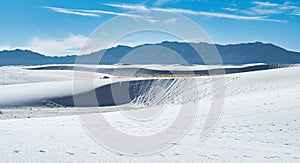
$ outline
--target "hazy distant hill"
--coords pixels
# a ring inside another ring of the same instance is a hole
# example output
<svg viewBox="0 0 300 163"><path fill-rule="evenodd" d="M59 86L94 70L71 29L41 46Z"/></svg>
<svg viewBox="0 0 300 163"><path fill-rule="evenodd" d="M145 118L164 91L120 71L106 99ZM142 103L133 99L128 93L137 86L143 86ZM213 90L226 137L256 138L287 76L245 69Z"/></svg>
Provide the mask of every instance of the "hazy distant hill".
<svg viewBox="0 0 300 163"><path fill-rule="evenodd" d="M0 64L1 66L6 65L31 65L50 64L60 64L58 63L65 64L74 63L76 57L75 56L63 57L48 57L41 54L37 53L27 50L21 50L17 49L15 50L9 51L5 50L0 52Z"/></svg>
<svg viewBox="0 0 300 163"><path fill-rule="evenodd" d="M100 63L103 64L113 64L118 63L131 64L135 63L142 64L156 63L165 64L204 64L204 62L195 50L190 45L202 52L200 53L210 59L213 64L214 58L209 58L210 49L215 46L219 52L224 64L236 64L259 63L264 63L271 64L275 63L284 64L293 64L300 63L300 53L296 52L288 51L282 48L272 44L265 44L260 42L228 45L213 45L205 43L191 43L193 44L174 42L168 42L167 41L157 44L147 44L134 47L123 46L119 46L85 55L79 57L81 62L86 63L94 63L99 60L100 56L102 56ZM41 54L26 50L17 50L10 51L0 51L0 66L7 65L28 65L51 64L71 64L75 62L77 56L57 57L53 57L45 56Z"/></svg>

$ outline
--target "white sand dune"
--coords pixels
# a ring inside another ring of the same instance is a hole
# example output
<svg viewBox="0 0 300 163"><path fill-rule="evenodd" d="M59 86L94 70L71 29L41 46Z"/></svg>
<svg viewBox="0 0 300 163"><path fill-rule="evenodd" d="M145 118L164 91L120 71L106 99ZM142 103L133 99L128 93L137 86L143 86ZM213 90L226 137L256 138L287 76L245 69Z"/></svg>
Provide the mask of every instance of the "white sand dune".
<svg viewBox="0 0 300 163"><path fill-rule="evenodd" d="M276 162L300 162L300 156L300 67L292 67L286 68L236 74L226 75L226 79L231 81L226 88L226 92L225 103L222 115L212 134L204 141L199 140L204 118L207 116L211 101L205 98L201 103L200 111L198 111L198 117L189 132L177 143L167 150L149 156L137 157L117 154L106 149L94 141L85 131L84 127L81 125L79 117L75 115L65 116L57 116L34 118L8 119L0 120L0 131L1 135L0 144L1 151L0 155L3 162L63 162L67 161L78 162L102 162L106 161L115 162L127 161L132 162L242 162L265 162L269 161ZM115 112L97 113L109 118L112 126L121 131L126 131L134 134L159 132L165 127L163 124L170 122L177 117L172 116L178 109L169 109L173 107L167 107L170 116L158 117L151 124L146 124L129 120L124 115L119 112ZM61 83L61 89L54 91L56 93L70 93L70 88L64 84L71 81L55 82L55 84ZM16 114L16 112L10 112L5 109L3 117L7 114ZM138 112L141 110L128 110L127 114ZM37 87L41 86L45 87L44 83L37 83ZM8 86L1 86L0 90L8 89ZM1 90L1 100L6 97ZM27 90L30 91L29 84ZM42 93L37 95L42 97ZM63 114L64 109L60 110Z"/></svg>

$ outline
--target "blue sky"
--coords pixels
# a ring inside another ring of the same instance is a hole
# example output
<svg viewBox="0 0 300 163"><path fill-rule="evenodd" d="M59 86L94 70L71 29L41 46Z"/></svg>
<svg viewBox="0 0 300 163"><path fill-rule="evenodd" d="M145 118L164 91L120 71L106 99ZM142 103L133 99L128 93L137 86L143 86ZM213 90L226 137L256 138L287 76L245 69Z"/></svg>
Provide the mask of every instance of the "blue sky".
<svg viewBox="0 0 300 163"><path fill-rule="evenodd" d="M135 0L128 1L72 0L2 0L0 7L0 18L1 22L0 31L0 50L18 48L31 50L48 55L63 55L78 54L79 49L83 46L92 32L104 23L115 17L121 17L138 20L142 19L147 23L161 23L154 18L149 18L136 13L136 11L141 12L157 11L169 13L176 13L184 16L190 19L200 26L213 42L223 44L260 41L273 43L290 50L300 51L300 2L296 1L274 0L263 1L257 0L170 0L139 1ZM164 40L176 40L175 38L165 35L146 32L142 32L139 37L131 35L119 42L131 46L148 42L152 43ZM176 19L169 19L170 28ZM118 28L123 28L121 23Z"/></svg>

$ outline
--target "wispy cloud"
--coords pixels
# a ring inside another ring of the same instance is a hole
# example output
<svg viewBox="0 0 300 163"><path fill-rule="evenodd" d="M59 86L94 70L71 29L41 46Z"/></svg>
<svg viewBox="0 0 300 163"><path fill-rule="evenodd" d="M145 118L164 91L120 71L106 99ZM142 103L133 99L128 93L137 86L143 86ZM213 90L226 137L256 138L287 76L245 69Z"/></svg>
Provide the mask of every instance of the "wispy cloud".
<svg viewBox="0 0 300 163"><path fill-rule="evenodd" d="M103 14L108 15L112 15L126 17L142 20L151 23L155 23L160 22L160 21L152 17L139 15L135 14L125 13L116 12L112 11L98 10L100 9L94 10L74 9L70 9L54 7L44 6L43 8L51 9L53 11L61 13L77 15L84 16L101 17L99 16ZM134 9L138 8L138 10L144 10L139 6L133 6L130 8Z"/></svg>
<svg viewBox="0 0 300 163"><path fill-rule="evenodd" d="M56 12L62 13L75 15L86 16L95 17L99 17L99 15L98 14L90 13L82 12L70 9L60 8L47 6L43 6L43 8L46 8Z"/></svg>
<svg viewBox="0 0 300 163"><path fill-rule="evenodd" d="M61 8L48 6L43 6L43 8L46 8L56 12L68 14L78 15L83 16L87 16L98 17L102 14L111 15L121 16L135 18L144 18L143 16L131 14L129 13L122 13L110 11L100 10L92 10L74 9Z"/></svg>
<svg viewBox="0 0 300 163"><path fill-rule="evenodd" d="M178 21L178 19L176 18L170 18L166 20L164 20L164 23L168 24L172 24Z"/></svg>
<svg viewBox="0 0 300 163"><path fill-rule="evenodd" d="M295 6L291 5L287 2L283 4L281 4L266 2L254 1L256 2L252 2L255 6L250 8L249 10L240 10L233 8L223 8L223 10L234 12L234 14L230 13L214 12L200 11L196 11L187 9L175 8L171 8L147 7L143 5L122 4L106 3L104 5L131 11L145 11L143 12L152 11L156 11L174 13L192 15L196 15L210 17L222 18L240 20L262 21L277 22L283 23L287 22L286 20L272 19L266 16L272 14L279 14L283 12L283 11L299 9ZM50 9L53 11L68 14L78 15L82 16L99 17L101 14L112 15L127 17L138 19L141 19L148 22L153 23L161 22L154 18L135 14L118 12L101 10L91 10L75 9L57 8L59 7L44 6L44 8ZM243 13L243 15L239 14L235 14L238 12ZM296 11L293 15L298 15Z"/></svg>
<svg viewBox="0 0 300 163"><path fill-rule="evenodd" d="M108 6L115 7L119 8L132 10L145 11L149 10L148 8L143 5L139 5L123 4L116 4L108 3L104 3L104 5Z"/></svg>
<svg viewBox="0 0 300 163"><path fill-rule="evenodd" d="M111 11L97 10L75 10L75 11L88 13L101 14L113 15L120 16L135 18L143 18L143 16L137 15L126 13L120 13Z"/></svg>
<svg viewBox="0 0 300 163"><path fill-rule="evenodd" d="M235 8L225 7L227 8L222 8L223 10L230 11L237 11L239 10Z"/></svg>
<svg viewBox="0 0 300 163"><path fill-rule="evenodd" d="M140 5L120 4L105 4L105 5L129 10L144 11L157 11L173 13L185 14L192 15L196 15L210 17L225 18L229 19L244 20L263 21L282 22L287 22L283 20L271 19L267 18L269 17L263 16L252 16L242 15L223 13L215 12L197 11L185 9L175 8L156 8L158 7L147 8L146 6Z"/></svg>
<svg viewBox="0 0 300 163"><path fill-rule="evenodd" d="M255 5L254 6L246 10L241 10L242 13L249 15L272 15L285 14L283 13L290 14L295 12L295 11L300 9L298 6L293 5L289 2L286 2L282 4L277 3L263 2L259 1L255 1L251 3Z"/></svg>
<svg viewBox="0 0 300 163"><path fill-rule="evenodd" d="M178 0L159 0L155 1L154 5L156 6L160 6L170 2L174 3L178 3L180 1Z"/></svg>
<svg viewBox="0 0 300 163"><path fill-rule="evenodd" d="M259 20L264 19L264 17L260 17L244 16L231 14L221 13L214 12L196 11L184 9L170 8L165 9L163 8L153 8L150 10L158 11L174 13L186 14L193 15L200 15L210 17L226 18L230 19L247 20Z"/></svg>
<svg viewBox="0 0 300 163"><path fill-rule="evenodd" d="M89 16L98 17L103 14L108 15L113 15L127 17L131 18L138 19L151 23L155 23L160 22L160 21L152 17L148 16L134 14L128 13L123 13L111 11L99 10L100 9L94 10L75 9L58 8L58 7L43 6L43 8L51 9L53 11L61 13L78 15L85 16ZM147 8L143 6L137 5L128 6L124 5L124 8L127 8L131 10L136 10L140 11L141 10L145 11L148 10ZM106 5L114 7L118 7L111 4L106 4ZM170 23L172 23L171 21Z"/></svg>
<svg viewBox="0 0 300 163"><path fill-rule="evenodd" d="M256 2L254 2L252 3L260 6L271 7L279 6L279 4L267 2L254 1Z"/></svg>
<svg viewBox="0 0 300 163"><path fill-rule="evenodd" d="M272 9L258 8L255 7L250 10L252 11L243 11L243 13L250 15L266 15L279 14L283 12L281 11L276 9Z"/></svg>
<svg viewBox="0 0 300 163"><path fill-rule="evenodd" d="M293 12L292 15L296 16L300 16L300 12Z"/></svg>

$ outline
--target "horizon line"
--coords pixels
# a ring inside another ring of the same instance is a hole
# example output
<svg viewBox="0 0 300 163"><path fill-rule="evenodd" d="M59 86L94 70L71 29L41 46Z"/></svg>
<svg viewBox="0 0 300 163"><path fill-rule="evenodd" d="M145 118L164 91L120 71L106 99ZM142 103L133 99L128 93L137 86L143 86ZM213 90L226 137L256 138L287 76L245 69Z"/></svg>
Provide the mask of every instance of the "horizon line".
<svg viewBox="0 0 300 163"><path fill-rule="evenodd" d="M122 46L131 48L135 48L140 46L149 45L154 45L161 44L165 42L172 43L179 43L196 44L205 43L210 45L214 45L227 46L234 45L251 44L260 43L265 45L270 44L278 47L290 52L293 52L300 53L300 50L295 50L289 49L272 42L267 42L256 40L257 41L241 42L222 43L198 42L190 42L178 41L164 40L164 41L153 43L144 43L132 46L124 44L119 44L115 46L110 47L101 49L97 51L92 52L85 54L76 54L60 56L58 55L46 55L40 52L35 51L30 49L24 49L16 47L17 48L10 49L6 49L0 50L0 52L9 51L15 51L19 50L24 51L29 51L35 53L37 53L44 56L51 57L59 57L82 56L87 55L101 51L106 50L107 50L118 47L118 46Z"/></svg>

